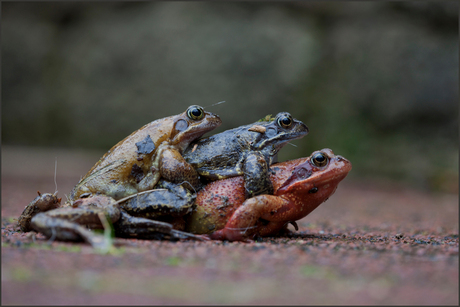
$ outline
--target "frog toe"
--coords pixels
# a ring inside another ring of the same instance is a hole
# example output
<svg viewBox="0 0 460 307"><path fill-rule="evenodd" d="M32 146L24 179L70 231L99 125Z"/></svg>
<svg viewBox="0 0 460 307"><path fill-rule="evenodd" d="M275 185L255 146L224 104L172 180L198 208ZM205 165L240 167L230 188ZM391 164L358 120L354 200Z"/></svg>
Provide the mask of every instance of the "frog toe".
<svg viewBox="0 0 460 307"><path fill-rule="evenodd" d="M173 229L172 228L171 233L175 238L182 239L193 239L203 241L207 241L212 240L206 235L198 235L186 232Z"/></svg>

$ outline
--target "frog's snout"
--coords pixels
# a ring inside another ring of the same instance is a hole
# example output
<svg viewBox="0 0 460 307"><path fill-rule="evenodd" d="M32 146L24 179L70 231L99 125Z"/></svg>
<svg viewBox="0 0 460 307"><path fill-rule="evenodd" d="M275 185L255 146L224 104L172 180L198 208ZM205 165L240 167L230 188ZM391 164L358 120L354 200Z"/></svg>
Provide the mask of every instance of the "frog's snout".
<svg viewBox="0 0 460 307"><path fill-rule="evenodd" d="M219 115L216 114L211 112L206 111L207 118L217 125L220 125L222 122L219 116Z"/></svg>
<svg viewBox="0 0 460 307"><path fill-rule="evenodd" d="M304 132L306 136L309 132L309 128L302 122L300 122L301 126L301 131L305 131Z"/></svg>
<svg viewBox="0 0 460 307"><path fill-rule="evenodd" d="M351 162L347 159L342 156L338 155L336 155L335 158L337 162L342 164L343 171L347 172L348 173L352 168Z"/></svg>
<svg viewBox="0 0 460 307"><path fill-rule="evenodd" d="M335 158L336 158L338 162L342 162L347 164L351 164L349 160L340 155L336 155Z"/></svg>

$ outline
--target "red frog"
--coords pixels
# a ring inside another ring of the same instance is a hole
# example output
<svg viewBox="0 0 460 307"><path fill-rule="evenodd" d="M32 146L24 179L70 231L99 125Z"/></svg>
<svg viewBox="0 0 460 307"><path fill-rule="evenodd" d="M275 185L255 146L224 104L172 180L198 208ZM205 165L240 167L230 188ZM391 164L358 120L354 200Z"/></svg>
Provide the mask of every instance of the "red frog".
<svg viewBox="0 0 460 307"><path fill-rule="evenodd" d="M272 165L272 173L270 177L274 187L273 195L261 195L247 199L245 197L244 180L242 176L216 181L209 184L197 194L196 202L197 206L188 221L186 231L197 234L209 234L210 239L236 241L247 241L259 236L265 236L274 235L286 228L290 222L298 229L295 221L303 218L328 199L335 191L340 181L344 179L352 167L350 162L341 156L335 154L329 149L324 149L313 152L310 157L296 159Z"/></svg>

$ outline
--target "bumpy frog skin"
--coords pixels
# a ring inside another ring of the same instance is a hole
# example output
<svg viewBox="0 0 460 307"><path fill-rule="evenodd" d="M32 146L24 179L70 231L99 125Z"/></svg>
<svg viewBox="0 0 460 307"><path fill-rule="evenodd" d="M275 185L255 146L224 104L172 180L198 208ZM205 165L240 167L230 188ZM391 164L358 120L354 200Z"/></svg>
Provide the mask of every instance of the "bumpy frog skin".
<svg viewBox="0 0 460 307"><path fill-rule="evenodd" d="M298 139L308 134L308 127L303 123L295 119L287 112L280 112L274 119L269 116L265 119L249 125L242 126L192 142L188 148L184 151L183 156L188 163L194 167L202 178L213 181L243 175L245 180L246 197L250 197L262 194L272 194L273 187L269 177L270 165L276 161L278 151L291 140Z"/></svg>
<svg viewBox="0 0 460 307"><path fill-rule="evenodd" d="M295 221L303 218L325 201L334 193L340 181L344 179L351 169L351 163L343 157L334 155L330 148L315 152L309 157L274 164L271 168L274 172L270 177L274 187L274 195L260 195L246 200L242 176L213 182L197 193L196 207L187 224L186 231L198 234L210 234L211 239L238 241L244 241L252 239L258 236L267 236L276 234L287 227L287 223L292 223L296 226Z"/></svg>
<svg viewBox="0 0 460 307"><path fill-rule="evenodd" d="M142 127L118 143L107 152L91 169L74 188L70 194L69 201L74 201L79 198L102 194L113 198L117 200L135 193L152 189L161 177L171 182L180 183L186 181L195 187L199 185L198 173L183 159L181 154L191 142L219 126L222 122L217 115L204 111L200 106L191 106L181 114L156 120Z"/></svg>

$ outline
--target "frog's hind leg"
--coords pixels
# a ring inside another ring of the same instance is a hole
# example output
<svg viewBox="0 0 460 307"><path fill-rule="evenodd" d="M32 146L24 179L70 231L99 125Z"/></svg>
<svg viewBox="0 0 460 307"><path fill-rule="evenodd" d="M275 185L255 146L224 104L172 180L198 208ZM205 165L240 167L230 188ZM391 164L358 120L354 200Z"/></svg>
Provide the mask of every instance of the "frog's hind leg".
<svg viewBox="0 0 460 307"><path fill-rule="evenodd" d="M31 225L33 229L44 234L47 238L65 241L84 241L96 248L106 248L108 243L103 236L94 234L93 232L82 226L74 222L72 222L63 218L59 218L51 216L45 213L40 213L32 218Z"/></svg>
<svg viewBox="0 0 460 307"><path fill-rule="evenodd" d="M118 201L120 208L126 211L130 215L140 217L147 217L157 219L161 216L180 217L192 211L196 195L192 193L181 185L162 180L155 187L155 189L139 193L125 198Z"/></svg>
<svg viewBox="0 0 460 307"><path fill-rule="evenodd" d="M164 222L145 218L132 216L123 210L121 210L121 218L114 224L115 230L115 234L117 237L140 238L138 239L172 240L185 239L189 238L201 240L206 240L206 238L189 233L173 229L171 224Z"/></svg>
<svg viewBox="0 0 460 307"><path fill-rule="evenodd" d="M281 217L288 207L289 203L285 200L279 197L271 195L260 195L246 200L233 214L226 224L224 228L216 231L210 235L210 238L216 240L243 241L254 238L256 236L265 236L279 231L284 226L285 222Z"/></svg>
<svg viewBox="0 0 460 307"><path fill-rule="evenodd" d="M120 211L113 198L105 196L97 196L92 198L79 199L73 203L74 207L69 206L59 208L38 214L33 217L31 221L31 228L39 232L52 239L67 241L84 241L98 248L107 248L110 244L109 239L94 233L88 229L106 229L111 227L107 220L113 223L117 221L120 217Z"/></svg>
<svg viewBox="0 0 460 307"><path fill-rule="evenodd" d="M152 220L145 218L132 216L125 211L121 209L121 216L119 220L114 224L115 232L116 237L134 238L155 239L162 239L166 236L170 234L172 229L172 225L168 223L157 221Z"/></svg>

